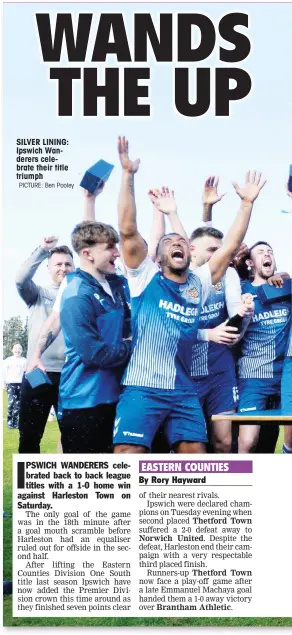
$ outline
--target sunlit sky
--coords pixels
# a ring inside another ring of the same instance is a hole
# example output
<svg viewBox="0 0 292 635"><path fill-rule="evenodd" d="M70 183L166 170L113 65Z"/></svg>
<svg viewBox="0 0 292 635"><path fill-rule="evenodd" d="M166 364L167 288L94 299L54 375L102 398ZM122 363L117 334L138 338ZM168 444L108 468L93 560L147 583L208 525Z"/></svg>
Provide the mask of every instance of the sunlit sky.
<svg viewBox="0 0 292 635"><path fill-rule="evenodd" d="M150 54L152 118L95 117L83 118L81 82L76 82L74 88L74 117L58 118L56 114L56 82L49 79L49 65L42 61L35 19L36 11L49 12L52 17L58 12L96 12L93 24L97 25L99 12L121 12L121 5L112 4L59 4L12 4L4 6L4 286L4 319L14 315L26 316L26 307L17 294L14 280L17 269L39 243L43 235L57 234L60 243L69 243L72 227L82 219L83 195L79 183L86 168L102 158L114 164L115 168L103 193L97 201L97 219L117 225L117 201L121 175L116 148L117 135L124 134L129 138L131 158L141 157L141 166L136 178L136 191L139 230L148 240L153 211L146 195L150 187L168 185L175 190L180 215L188 232L201 224L201 192L204 181L209 174L218 174L220 178L219 191L228 193L214 209L214 225L224 231L228 229L239 207L239 200L232 188L232 179L242 183L247 169L260 169L268 181L256 203L246 241L249 245L259 239L266 240L273 245L279 270L291 270L292 214L282 214L281 210L292 211L292 199L287 198L285 186L292 157L292 83L291 70L292 48L292 4L281 4L281 12L276 4L209 4L151 5L152 17L156 20L159 13L173 11L206 13L216 25L222 15L236 10L249 13L249 29L238 28L250 37L252 49L247 59L236 64L250 73L253 85L251 93L247 99L232 103L230 118L214 117L214 102L205 116L192 119L179 116L173 105L173 68L171 63L158 64ZM74 189L20 189L16 180L16 138L65 138L70 144L61 157L69 166L69 172L49 175L44 181L74 183ZM123 11L130 47L132 43L132 15L138 5L125 4ZM223 42L219 36L213 54L198 66L223 67L218 57L219 44ZM35 277L36 283L45 284L50 281L44 263ZM149 5L139 4L139 11L149 12ZM115 64L115 58L109 55L108 64ZM90 56L83 66L91 66ZM60 61L66 66L65 53ZM190 95L195 99L195 87ZM191 76L195 77L195 64Z"/></svg>

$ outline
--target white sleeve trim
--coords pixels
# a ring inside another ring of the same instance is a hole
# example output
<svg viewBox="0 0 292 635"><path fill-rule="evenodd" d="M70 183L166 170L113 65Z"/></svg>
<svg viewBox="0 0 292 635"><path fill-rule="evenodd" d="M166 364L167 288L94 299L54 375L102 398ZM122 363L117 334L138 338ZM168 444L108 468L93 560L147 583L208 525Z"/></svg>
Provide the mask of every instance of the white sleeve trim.
<svg viewBox="0 0 292 635"><path fill-rule="evenodd" d="M233 267L228 267L225 276L225 297L228 315L232 317L238 313L238 309L241 303L241 298L242 292L241 290L240 279L236 271Z"/></svg>
<svg viewBox="0 0 292 635"><path fill-rule="evenodd" d="M192 272L199 277L202 285L202 305L204 305L210 292L212 285L212 278L209 263L205 263L205 264L197 268Z"/></svg>
<svg viewBox="0 0 292 635"><path fill-rule="evenodd" d="M130 291L131 297L136 297L140 296L155 275L159 270L158 265L152 261L152 259L148 256L146 256L145 260L140 264L138 268L134 269L129 268L125 265L127 273L127 278Z"/></svg>
<svg viewBox="0 0 292 635"><path fill-rule="evenodd" d="M199 329L197 333L197 340L200 341L209 341L208 329Z"/></svg>
<svg viewBox="0 0 292 635"><path fill-rule="evenodd" d="M60 313L60 308L62 296L64 291L68 284L67 277L65 277L62 282L59 288L56 298L55 303L52 310L57 312Z"/></svg>

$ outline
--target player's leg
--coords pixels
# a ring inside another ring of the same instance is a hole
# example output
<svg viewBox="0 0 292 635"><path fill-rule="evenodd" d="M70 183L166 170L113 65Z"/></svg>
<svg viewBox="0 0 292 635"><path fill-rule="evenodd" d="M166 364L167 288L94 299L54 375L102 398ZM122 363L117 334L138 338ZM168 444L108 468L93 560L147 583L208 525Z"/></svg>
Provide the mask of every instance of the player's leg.
<svg viewBox="0 0 292 635"><path fill-rule="evenodd" d="M127 454L131 454L131 453L135 454L147 453L148 449L144 446L134 445L120 444L118 445L114 445L113 452L114 453L119 454L123 454L123 453Z"/></svg>
<svg viewBox="0 0 292 635"><path fill-rule="evenodd" d="M251 414L255 411L265 410L267 406L267 401L272 393L273 387L272 381L256 379L241 379L239 382L239 401L238 412L242 413ZM251 453L255 451L258 442L261 426L258 424L241 424L239 428L238 449L238 453Z"/></svg>
<svg viewBox="0 0 292 635"><path fill-rule="evenodd" d="M211 438L212 436L211 427L211 423L209 417L205 408L206 400L209 388L209 376L203 376L201 377L193 377L194 387L194 394L198 399L203 412L206 423L207 441L205 449L205 453L213 453L214 451Z"/></svg>
<svg viewBox="0 0 292 635"><path fill-rule="evenodd" d="M287 425L285 426L284 427L284 442L282 450L283 453L292 454L292 425Z"/></svg>
<svg viewBox="0 0 292 635"><path fill-rule="evenodd" d="M19 453L40 453L40 444L45 428L48 417L52 404L51 386L44 393L36 394L25 377L24 378L21 386L19 420Z"/></svg>
<svg viewBox="0 0 292 635"><path fill-rule="evenodd" d="M210 375L209 380L209 389L205 401L205 409L210 420L213 415L230 414L235 412L238 404L238 391L235 372L235 368L231 368L224 372ZM212 442L215 453L230 453L232 446L232 421L227 421L223 419L211 422L212 438Z"/></svg>
<svg viewBox="0 0 292 635"><path fill-rule="evenodd" d="M113 435L114 453L145 453L150 451L156 433L166 418L170 409L167 391L137 387L126 387L120 398L117 408Z"/></svg>
<svg viewBox="0 0 292 635"><path fill-rule="evenodd" d="M84 453L82 454L106 453L111 451L113 428L116 410L116 403L111 404L100 404L92 408L78 409L63 409L62 420L60 423L62 448L64 454Z"/></svg>
<svg viewBox="0 0 292 635"><path fill-rule="evenodd" d="M156 433L155 437L154 437L151 449L151 454L167 454L170 452L170 448L164 431L164 426L162 425L158 430Z"/></svg>
<svg viewBox="0 0 292 635"><path fill-rule="evenodd" d="M206 453L207 436L205 418L201 406L197 397L190 392L182 391L173 391L174 393L172 400L172 408L165 425L165 431L170 445L176 453L187 454Z"/></svg>
<svg viewBox="0 0 292 635"><path fill-rule="evenodd" d="M192 442L187 442L180 442L176 447L176 453L179 454L179 453L184 454L205 454L206 452L206 443Z"/></svg>
<svg viewBox="0 0 292 635"><path fill-rule="evenodd" d="M232 421L228 421L224 419L220 420L214 421L212 423L212 441L215 453L230 453L232 445ZM228 411L217 413L222 415L227 414L231 414L235 412L235 410L230 410L232 411Z"/></svg>
<svg viewBox="0 0 292 635"><path fill-rule="evenodd" d="M12 418L12 422L13 428L18 428L19 426L19 421L20 401L20 394L21 384L15 384L14 387L14 397L13 401Z"/></svg>
<svg viewBox="0 0 292 635"><path fill-rule="evenodd" d="M261 425L259 437L255 452L257 454L273 454L275 451L280 431L280 422L278 423L270 423L267 425ZM266 406L267 410L280 409L280 383L278 386L278 395L275 395L268 399Z"/></svg>
<svg viewBox="0 0 292 635"><path fill-rule="evenodd" d="M11 384L7 384L7 398L8 402L7 413L7 427L9 428L13 428L13 417L14 397L14 392L13 385Z"/></svg>

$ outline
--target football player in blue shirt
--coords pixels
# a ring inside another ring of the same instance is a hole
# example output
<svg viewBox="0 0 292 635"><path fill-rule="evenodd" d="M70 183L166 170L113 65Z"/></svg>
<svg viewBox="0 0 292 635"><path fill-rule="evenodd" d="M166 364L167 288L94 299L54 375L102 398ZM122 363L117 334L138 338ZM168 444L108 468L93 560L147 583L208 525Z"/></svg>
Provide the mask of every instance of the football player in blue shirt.
<svg viewBox="0 0 292 635"><path fill-rule="evenodd" d="M284 365L282 377L281 392L281 406L283 411L289 414L292 414L292 324L291 324L287 350ZM292 425L284 427L284 436L283 453L292 453ZM289 181L286 188L287 194L292 199L292 193L289 189Z"/></svg>
<svg viewBox="0 0 292 635"><path fill-rule="evenodd" d="M108 451L111 444L116 405L120 392L120 380L130 353L130 333L129 310L123 277L115 275L115 262L119 255L116 245L119 239L118 234L111 226L93 221L85 221L74 228L71 237L73 247L80 257L80 268L66 279L68 283L60 299L60 319L66 347L66 356L61 375L60 388L60 400L62 405L61 440L64 453L99 453Z"/></svg>
<svg viewBox="0 0 292 635"><path fill-rule="evenodd" d="M126 266L132 301L132 324L133 338L131 358L123 378L123 383L126 387L119 401L114 428L114 453L140 453L149 450L155 433L161 424L165 422L165 430L169 445L179 453L193 453L204 452L207 439L204 417L198 400L194 393L191 373L192 346L196 339L201 308L211 289L223 276L234 254L238 249L246 232L255 200L264 184L256 173L247 174L245 185L241 189L237 184L233 184L242 202L236 219L226 236L224 243L213 255L209 262L194 273L189 271L190 253L188 242L179 234L168 234L161 239L158 248L158 265L148 257L145 242L137 230L134 190L134 176L139 166L139 160L131 161L128 156L128 142L121 136L118 148L123 172L119 208L119 223L122 254Z"/></svg>
<svg viewBox="0 0 292 635"><path fill-rule="evenodd" d="M291 324L289 337L288 344L283 370L281 384L281 407L284 414L288 414L292 416L292 324ZM288 453L292 454L292 425L285 425L284 428L284 436L283 453Z"/></svg>
<svg viewBox="0 0 292 635"><path fill-rule="evenodd" d="M253 307L252 295L246 294L242 299L239 275L233 267L228 267L224 276L211 290L201 312L199 325L198 340L193 346L191 374L194 380L194 389L209 421L214 414L225 414L235 412L237 405L238 393L234 358L229 346L239 341L238 329L226 325L228 318L238 314L245 318L240 338L248 325ZM222 245L223 233L212 227L212 206L222 198L217 192L218 179L209 176L205 184L203 192L203 219L206 225L193 231L190 238L191 270L195 272L197 268L209 261L212 256ZM167 215L173 232L177 231L187 239L186 233L177 214L177 208L173 190L164 187L160 190L152 190L150 194L152 200L163 217ZM212 423L212 440L215 451L221 453L230 452L232 441L232 423L223 419Z"/></svg>
<svg viewBox="0 0 292 635"><path fill-rule="evenodd" d="M254 294L255 311L248 328L242 340L240 357L238 362L239 384L239 412L252 414L253 411L267 409L271 397L276 403L280 403L281 385L281 378L291 319L291 300L286 300L274 302L268 305L263 305L257 293L258 288L265 283L274 275L276 268L274 255L272 247L266 241L258 241L249 249L249 256L246 261L251 269L253 280L244 282L242 286L242 292ZM254 451L258 441L260 430L260 425L240 425L238 448L239 453L248 453Z"/></svg>

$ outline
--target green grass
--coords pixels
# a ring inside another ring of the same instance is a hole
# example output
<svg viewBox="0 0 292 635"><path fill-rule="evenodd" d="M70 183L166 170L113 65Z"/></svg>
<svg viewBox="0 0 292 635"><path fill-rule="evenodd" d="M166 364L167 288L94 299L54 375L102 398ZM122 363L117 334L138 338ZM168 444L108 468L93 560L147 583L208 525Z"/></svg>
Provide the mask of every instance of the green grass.
<svg viewBox="0 0 292 635"><path fill-rule="evenodd" d="M180 618L156 618L152 617L130 618L49 618L12 618L12 596L4 596L3 605L3 626L7 627L40 626L110 626L114 627L121 626L145 627L158 626L166 627L171 626L177 627L184 626L200 626L204 627L211 626L231 627L238 626L246 627L251 626L292 626L292 618ZM17 453L18 441L18 430L7 429L5 420L3 427L3 508L5 512L12 514L12 454ZM12 579L12 518L3 518L3 579ZM54 421L47 423L41 447L42 453L55 453L59 436L58 424ZM283 441L282 429L275 452L280 453ZM7 396L4 392L4 418L6 418Z"/></svg>

